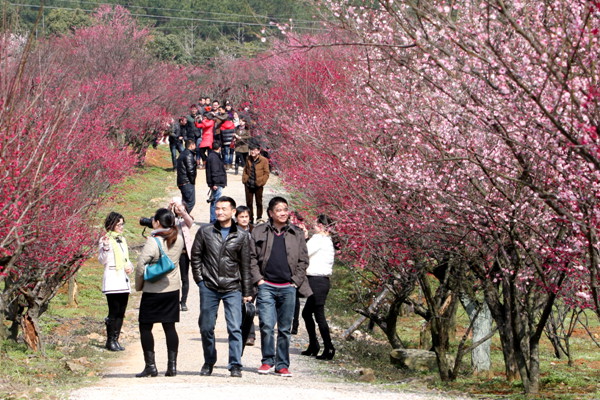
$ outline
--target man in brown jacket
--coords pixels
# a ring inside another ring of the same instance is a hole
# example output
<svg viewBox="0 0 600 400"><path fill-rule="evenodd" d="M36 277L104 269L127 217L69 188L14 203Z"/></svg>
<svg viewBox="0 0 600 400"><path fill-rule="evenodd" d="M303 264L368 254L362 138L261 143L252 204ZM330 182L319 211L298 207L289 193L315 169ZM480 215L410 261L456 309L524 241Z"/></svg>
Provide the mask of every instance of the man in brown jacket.
<svg viewBox="0 0 600 400"><path fill-rule="evenodd" d="M306 278L306 272L309 262L307 247L303 230L289 223L289 210L287 200L277 195L269 201L268 211L269 221L254 227L250 243L251 253L251 279L253 284L257 285L257 306L261 336L261 365L258 369L258 374L267 374L274 370L275 374L284 377L291 377L289 351L292 321L293 320L297 291L307 298L313 293ZM277 326L277 337L275 337L275 326Z"/></svg>
<svg viewBox="0 0 600 400"><path fill-rule="evenodd" d="M264 157L260 155L260 147L256 141L252 141L248 144L249 150L249 156L243 171L242 182L245 186L245 192L246 204L249 210L251 224L255 224L253 209L253 204L254 196L256 199L256 214L257 220L262 219L263 213L263 189L267 182L270 173L268 160Z"/></svg>

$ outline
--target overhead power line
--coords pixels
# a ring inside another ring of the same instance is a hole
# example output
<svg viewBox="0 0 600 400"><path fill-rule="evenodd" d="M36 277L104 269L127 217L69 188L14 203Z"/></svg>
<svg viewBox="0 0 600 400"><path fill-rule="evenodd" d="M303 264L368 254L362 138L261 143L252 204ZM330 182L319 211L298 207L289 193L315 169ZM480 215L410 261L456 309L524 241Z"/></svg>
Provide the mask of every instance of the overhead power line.
<svg viewBox="0 0 600 400"><path fill-rule="evenodd" d="M201 22L217 24L221 24L241 26L257 26L265 28L274 28L276 23L257 23L241 21L236 21L188 17L182 17L162 15L143 14L130 12L130 16L154 19L165 19L185 21ZM90 10L68 7L47 6L42 6L46 9L56 9L73 11L80 10L89 13L94 11ZM41 5L18 3L14 3L10 2L9 4L15 6L25 7L37 9L41 8ZM294 29L305 30L322 31L325 29L312 27L298 26L293 25Z"/></svg>

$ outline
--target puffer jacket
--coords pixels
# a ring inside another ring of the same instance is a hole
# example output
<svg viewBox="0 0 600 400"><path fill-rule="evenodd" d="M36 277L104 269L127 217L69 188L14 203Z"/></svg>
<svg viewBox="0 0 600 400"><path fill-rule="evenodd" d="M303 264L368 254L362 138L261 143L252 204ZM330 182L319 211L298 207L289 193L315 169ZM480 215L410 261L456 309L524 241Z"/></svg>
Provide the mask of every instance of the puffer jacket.
<svg viewBox="0 0 600 400"><path fill-rule="evenodd" d="M306 278L306 271L309 264L309 260L306 242L303 231L299 228L290 224L283 228L288 264L292 274L292 283L296 285L299 289L300 294L306 298L313 294ZM275 229L270 222L254 226L250 243L251 251L251 264L252 284L256 285L260 280L264 279L264 272L268 262L273 246L273 240L275 233Z"/></svg>
<svg viewBox="0 0 600 400"><path fill-rule="evenodd" d="M177 185L182 186L186 184L190 184L194 185L197 173L196 168L195 156L193 152L189 149L185 149L179 156L177 160Z"/></svg>
<svg viewBox="0 0 600 400"><path fill-rule="evenodd" d="M201 227L196 234L191 254L191 266L193 277L196 283L203 281L208 288L219 292L228 292L241 290L244 297L252 296L253 292L250 271L250 233L237 228L233 220L228 237L223 241L220 229L219 221L214 224L207 224Z"/></svg>

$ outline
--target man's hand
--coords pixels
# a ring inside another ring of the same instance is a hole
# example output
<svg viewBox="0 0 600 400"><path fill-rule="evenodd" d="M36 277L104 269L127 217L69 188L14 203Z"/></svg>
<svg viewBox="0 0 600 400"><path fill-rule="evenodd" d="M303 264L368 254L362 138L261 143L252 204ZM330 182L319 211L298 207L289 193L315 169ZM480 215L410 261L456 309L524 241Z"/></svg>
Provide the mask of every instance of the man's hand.
<svg viewBox="0 0 600 400"><path fill-rule="evenodd" d="M247 296L249 297L243 297L243 303L251 302L252 300L252 296Z"/></svg>

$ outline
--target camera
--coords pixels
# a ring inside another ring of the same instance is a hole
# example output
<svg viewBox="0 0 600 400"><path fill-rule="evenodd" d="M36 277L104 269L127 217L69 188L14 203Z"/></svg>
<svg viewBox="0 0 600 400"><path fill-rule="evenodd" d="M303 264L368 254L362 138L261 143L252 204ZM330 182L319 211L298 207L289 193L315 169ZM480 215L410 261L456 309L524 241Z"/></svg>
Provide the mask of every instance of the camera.
<svg viewBox="0 0 600 400"><path fill-rule="evenodd" d="M153 218L149 218L141 217L139 220L139 224L142 226L147 227L151 229L153 228L152 221L153 223Z"/></svg>

